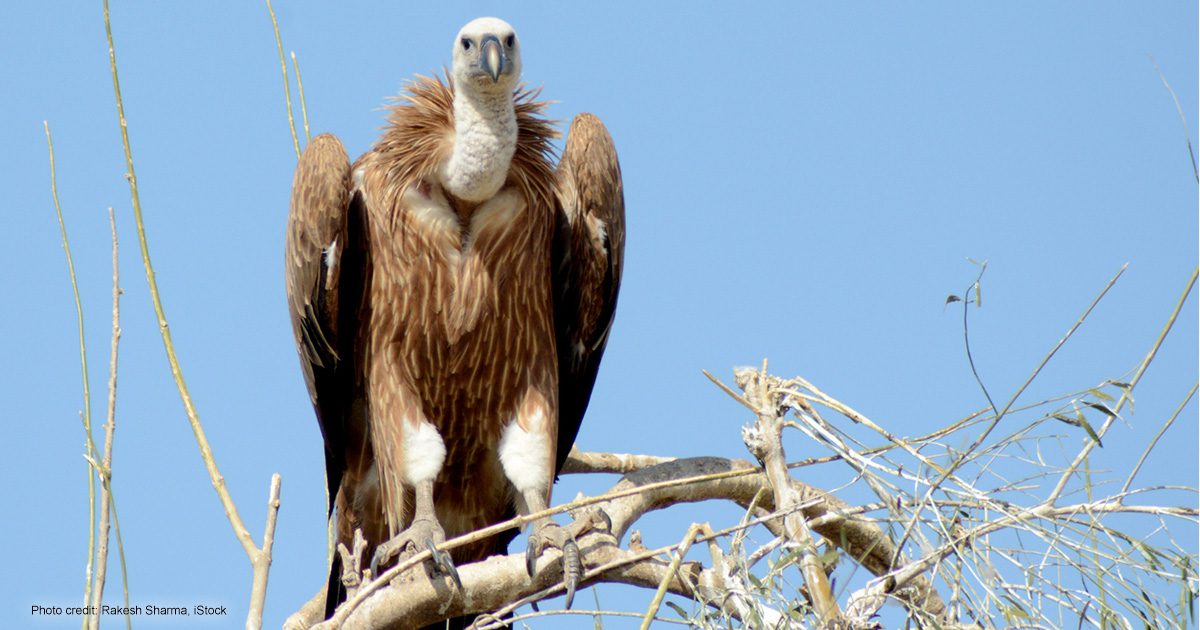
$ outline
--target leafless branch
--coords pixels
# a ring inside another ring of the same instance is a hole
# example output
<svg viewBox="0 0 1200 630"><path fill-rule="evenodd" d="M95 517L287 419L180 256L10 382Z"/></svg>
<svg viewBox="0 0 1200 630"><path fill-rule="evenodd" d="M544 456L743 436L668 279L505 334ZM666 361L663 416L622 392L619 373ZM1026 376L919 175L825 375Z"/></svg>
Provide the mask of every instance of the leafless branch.
<svg viewBox="0 0 1200 630"><path fill-rule="evenodd" d="M625 474L670 461L676 458L647 455L592 452L581 451L573 447L560 474L599 473L606 473Z"/></svg>
<svg viewBox="0 0 1200 630"><path fill-rule="evenodd" d="M261 624L261 617L278 506L280 481L278 474L272 477L270 502L262 549L257 546L240 516L218 467L188 388L177 356L160 295L146 237L137 179L122 98L108 0L103 1L103 11L111 77L127 171L126 176L129 186L142 259L153 305L171 372L210 479L235 534L254 569L251 606L247 621L247 628L258 628ZM283 67L286 82L286 65Z"/></svg>
<svg viewBox="0 0 1200 630"><path fill-rule="evenodd" d="M247 630L258 630L262 624L262 613L265 600L269 571L272 559L272 551L277 518L280 504L281 476L277 473L272 476L269 494L266 522L264 527L263 546L256 553L252 563L253 573L251 597L246 626Z"/></svg>
<svg viewBox="0 0 1200 630"><path fill-rule="evenodd" d="M113 270L112 293L112 327L109 372L107 410L107 419L104 426L105 432L104 450L102 463L96 468L101 480L99 535L99 542L96 558L96 569L93 582L91 603L93 611L99 611L102 603L106 576L110 526L110 514L113 509L110 490L112 475L112 449L114 436L117 381L118 349L121 333L119 311L120 295L118 257L118 240L113 209L109 208L108 213L112 237L112 266ZM101 615L97 613L90 616L89 621L91 630L98 630Z"/></svg>
<svg viewBox="0 0 1200 630"><path fill-rule="evenodd" d="M790 408L784 404L779 379L768 376L766 360L760 373L748 367L735 372L735 380L748 406L755 410L756 420L742 429L742 438L751 454L761 462L774 496L774 503L778 510L785 511L801 502L800 494L791 482L785 463L786 459L782 443L783 415ZM836 624L841 618L841 612L835 599L827 576L816 555L812 533L802 514L792 513L784 518L783 527L785 538L800 551L800 568L822 625Z"/></svg>
<svg viewBox="0 0 1200 630"><path fill-rule="evenodd" d="M786 520L788 511L776 512L767 477L745 462L707 457L673 460L629 473L605 494L557 506L553 511L564 511L594 504L605 511L612 521L612 531L589 533L579 543L589 568L583 582L616 582L657 589L666 581L668 592L712 602L727 601L730 615L739 615L735 603L726 597L730 585L722 570L684 563L678 572L668 571L670 565L654 557L673 548L642 551L620 549L616 544L635 522L646 513L681 503L723 499L747 507L759 496L768 517L753 520L743 527L763 525L776 530L781 513ZM525 571L523 555L498 556L459 568L464 588L459 593L448 579L431 580L422 561L428 552L416 554L396 569L387 572L340 608L333 620L317 627L372 628L395 624L415 627L464 614L493 612L502 617L511 606L550 597L561 591L561 572L550 550L544 567L539 567L537 582L530 582ZM886 574L891 545L877 525L840 512L851 508L828 494L793 480L789 481L799 501L794 508L811 521L814 530L857 559L874 574ZM937 616L945 606L924 580L924 590L901 595L912 605L923 605L927 615ZM532 515L447 541L438 548L450 548L541 516ZM305 627L296 616L289 620L289 627ZM318 607L306 605L312 615Z"/></svg>

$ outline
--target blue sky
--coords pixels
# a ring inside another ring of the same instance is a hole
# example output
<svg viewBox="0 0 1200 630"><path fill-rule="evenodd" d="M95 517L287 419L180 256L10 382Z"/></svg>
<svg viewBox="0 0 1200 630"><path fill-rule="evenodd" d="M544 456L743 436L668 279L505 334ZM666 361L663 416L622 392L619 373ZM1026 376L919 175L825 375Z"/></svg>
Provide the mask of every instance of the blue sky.
<svg viewBox="0 0 1200 630"><path fill-rule="evenodd" d="M299 56L313 132L336 132L354 156L369 148L383 121L382 107L409 77L445 66L458 27L478 15L500 15L515 26L523 41L525 78L552 100L555 119L590 110L606 121L621 154L628 216L627 263L617 321L579 445L584 449L744 457L737 428L746 415L701 375L770 358L774 373L803 376L900 435L924 434L985 405L962 353L961 311L942 305L947 294L963 292L978 272L966 259L988 260L983 308L971 312L972 342L979 373L998 398L1007 399L1123 263L1130 269L1021 400L1033 401L1128 375L1149 348L1197 263L1197 190L1181 121L1148 56L1153 56L1175 89L1195 142L1198 127L1196 3L1046 3L762 4L749 11L705 3L429 3L280 3L277 10L286 48ZM108 360L110 260L107 206L116 210L121 241L122 329L114 481L136 602L227 605L238 625L244 617L251 571L210 487L166 364L137 251L99 2L70 4L10 3L0 10L0 78L6 149L0 156L8 207L0 225L16 253L0 274L9 294L0 315L8 360L0 362L0 396L9 453L0 461L10 568L0 579L0 618L6 627L77 628L77 619L30 617L32 603L71 605L81 598L86 547L86 491L75 314L49 188L44 119L54 132L60 193L84 303L95 424L100 425ZM284 109L278 56L265 6L256 2L116 3L111 16L151 252L183 369L230 490L256 539L260 537L270 474L283 474L283 498L265 623L277 627L324 580L324 497L320 439L299 371L283 298L283 230L295 158ZM1136 392L1137 410L1116 426L1091 463L1121 478L1197 378L1196 296ZM1147 484L1196 484L1197 407L1193 400L1138 479ZM649 545L676 542L692 519L731 522L737 511L701 507L656 516L643 527ZM641 611L649 593L602 590L606 607ZM556 492L559 499L605 486L568 478ZM817 444L791 437L791 457L825 454ZM804 478L817 486L841 483L847 471L839 470Z"/></svg>

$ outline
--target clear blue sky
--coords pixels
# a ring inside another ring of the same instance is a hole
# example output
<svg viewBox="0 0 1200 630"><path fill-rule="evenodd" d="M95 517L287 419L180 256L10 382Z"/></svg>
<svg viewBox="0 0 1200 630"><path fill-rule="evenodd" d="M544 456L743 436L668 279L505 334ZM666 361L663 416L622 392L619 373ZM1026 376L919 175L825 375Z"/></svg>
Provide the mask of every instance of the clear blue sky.
<svg viewBox="0 0 1200 630"><path fill-rule="evenodd" d="M380 108L408 77L448 65L452 36L471 17L496 14L514 24L523 39L526 81L543 87L559 120L590 110L606 121L621 154L628 215L627 265L617 322L579 446L593 450L744 456L737 428L746 415L700 375L770 358L776 373L802 375L900 435L920 435L984 406L963 354L960 311L942 307L946 294L962 292L978 272L965 258L989 260L983 308L972 312L973 350L982 376L998 398L1007 398L1123 263L1128 272L1022 400L1032 401L1127 375L1151 345L1197 262L1197 190L1179 117L1150 60L1152 54L1176 90L1195 142L1197 126L1197 7L1194 2L765 4L750 12L692 2L628 3L353 3L281 2L277 8L285 46L299 55L313 132L332 131L357 155L369 147L384 119ZM95 424L101 424L108 357L110 260L106 207L115 207L120 232L123 298L115 481L135 603L228 605L233 615L223 621L162 622L162 627L231 627L243 621L251 572L210 486L169 374L138 255L107 60L101 9L99 3L8 3L0 10L1 180L7 193L0 226L13 254L0 273L6 292L0 385L7 453L0 461L8 567L0 578L0 626L78 628L78 620L30 617L33 603L72 605L81 599L86 551L86 493L75 313L50 195L43 119L54 131L60 192L85 308ZM227 482L256 540L261 534L269 476L280 471L284 488L265 623L277 627L324 580L324 495L320 437L304 390L284 304L282 248L294 153L283 106L279 62L266 8L257 2L133 3L116 1L111 14L151 253L183 368ZM1116 426L1091 464L1122 476L1197 378L1197 313L1195 296L1136 393L1137 410ZM1139 479L1147 484L1197 484L1197 408L1193 400ZM647 545L673 543L693 518L729 522L737 512L694 508L646 521ZM602 592L607 607L641 610L648 593ZM787 444L793 457L823 454L822 447L796 438ZM571 497L583 486L568 477L556 497ZM116 602L118 568L112 565L108 600ZM1194 529L1181 541L1195 553Z"/></svg>

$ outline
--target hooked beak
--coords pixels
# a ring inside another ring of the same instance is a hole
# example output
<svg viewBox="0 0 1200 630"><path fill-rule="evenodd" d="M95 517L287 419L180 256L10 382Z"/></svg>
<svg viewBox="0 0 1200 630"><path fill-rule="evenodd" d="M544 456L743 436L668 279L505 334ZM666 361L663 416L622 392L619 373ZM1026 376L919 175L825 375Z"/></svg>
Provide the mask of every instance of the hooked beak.
<svg viewBox="0 0 1200 630"><path fill-rule="evenodd" d="M507 59L502 46L498 38L494 35L486 35L481 42L481 62L484 69L495 83L504 71L507 64Z"/></svg>

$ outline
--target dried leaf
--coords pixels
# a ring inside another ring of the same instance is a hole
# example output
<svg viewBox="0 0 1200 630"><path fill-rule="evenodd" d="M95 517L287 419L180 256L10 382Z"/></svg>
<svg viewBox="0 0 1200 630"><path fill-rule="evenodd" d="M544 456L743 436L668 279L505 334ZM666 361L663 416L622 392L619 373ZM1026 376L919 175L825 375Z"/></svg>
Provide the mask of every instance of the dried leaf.
<svg viewBox="0 0 1200 630"><path fill-rule="evenodd" d="M1103 448L1103 444L1100 438L1091 425L1084 419L1082 426L1087 434L1094 440L1099 447Z"/></svg>
<svg viewBox="0 0 1200 630"><path fill-rule="evenodd" d="M1081 426L1080 422L1076 419L1059 413L1052 414L1052 418L1053 418L1071 426L1077 427Z"/></svg>
<svg viewBox="0 0 1200 630"><path fill-rule="evenodd" d="M664 601L664 604L669 607L677 614L684 619L688 619L689 617L688 613L684 610L680 606L673 602L668 600L669 601Z"/></svg>

